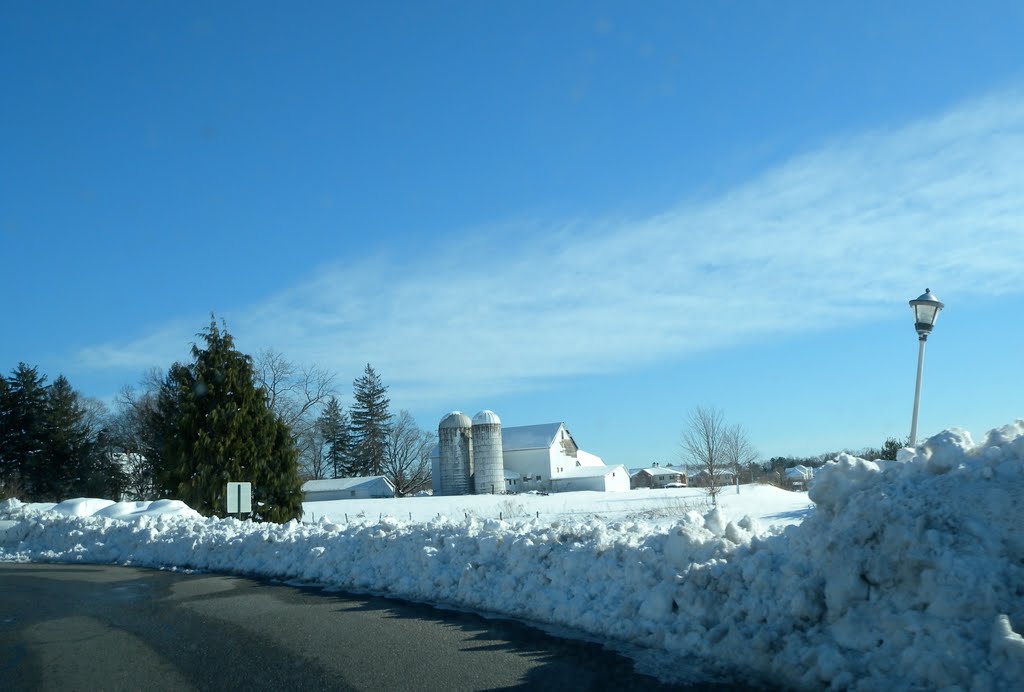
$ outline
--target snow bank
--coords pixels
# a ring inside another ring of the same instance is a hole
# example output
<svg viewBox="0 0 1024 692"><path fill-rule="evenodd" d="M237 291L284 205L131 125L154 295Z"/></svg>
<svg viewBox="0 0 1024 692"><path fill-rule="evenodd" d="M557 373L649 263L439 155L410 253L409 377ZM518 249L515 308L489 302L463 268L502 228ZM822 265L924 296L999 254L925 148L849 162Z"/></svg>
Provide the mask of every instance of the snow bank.
<svg viewBox="0 0 1024 692"><path fill-rule="evenodd" d="M967 433L955 430L936 435L915 450L904 450L898 462L869 461L844 455L818 472L809 495L818 505L800 525L765 534L750 517L732 521L721 511L688 514L671 526L641 521L444 518L418 522L392 518L336 523L270 525L189 517L185 511L89 517L1 505L0 516L16 523L0 541L0 559L105 562L257 574L476 609L555 624L680 655L696 655L792 687L812 689L1011 689L1024 685L1024 539L1019 528L1024 490L1024 425L1023 421L989 433L983 445L974 445Z"/></svg>

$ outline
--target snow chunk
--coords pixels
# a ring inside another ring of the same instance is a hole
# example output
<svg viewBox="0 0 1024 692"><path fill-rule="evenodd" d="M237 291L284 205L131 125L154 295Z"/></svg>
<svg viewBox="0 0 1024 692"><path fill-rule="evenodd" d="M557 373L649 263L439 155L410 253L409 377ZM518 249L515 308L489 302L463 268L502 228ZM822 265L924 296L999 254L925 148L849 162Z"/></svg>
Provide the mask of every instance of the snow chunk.
<svg viewBox="0 0 1024 692"><path fill-rule="evenodd" d="M67 500L62 502L53 507L52 511L71 516L91 516L104 509L116 503L110 500L90 498L75 498L77 499Z"/></svg>

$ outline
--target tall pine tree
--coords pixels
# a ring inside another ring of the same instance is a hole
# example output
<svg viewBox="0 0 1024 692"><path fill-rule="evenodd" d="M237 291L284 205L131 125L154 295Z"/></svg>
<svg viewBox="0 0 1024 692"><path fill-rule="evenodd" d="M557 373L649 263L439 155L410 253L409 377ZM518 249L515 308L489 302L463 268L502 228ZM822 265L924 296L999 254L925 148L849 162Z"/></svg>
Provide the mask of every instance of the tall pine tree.
<svg viewBox="0 0 1024 692"><path fill-rule="evenodd" d="M381 475L383 470L384 456L391 419L387 389L371 365L367 364L363 375L353 382L353 404L350 408L350 418L353 442L354 460L354 467L352 475Z"/></svg>
<svg viewBox="0 0 1024 692"><path fill-rule="evenodd" d="M224 516L226 483L238 481L253 483L253 515L264 520L282 522L301 516L301 486L295 445L287 426L269 409L264 389L255 386L252 358L235 350L233 338L227 331L219 329L214 318L209 328L198 335L205 344L192 347L192 364L172 366L161 390L157 406L161 427L161 450L155 469L159 486L204 514Z"/></svg>
<svg viewBox="0 0 1024 692"><path fill-rule="evenodd" d="M317 427L325 449L324 458L333 478L338 478L352 475L353 468L351 431L348 413L342 409L336 397L331 396L317 422Z"/></svg>
<svg viewBox="0 0 1024 692"><path fill-rule="evenodd" d="M43 456L45 451L46 391L45 377L39 374L37 368L20 363L6 379L0 393L0 482L5 495L18 495L23 499L40 499L37 494L37 474L43 467Z"/></svg>
<svg viewBox="0 0 1024 692"><path fill-rule="evenodd" d="M86 422L80 395L74 390L65 376L59 375L48 388L44 412L44 445L33 474L35 496L55 502L84 494L94 469L99 461L95 440Z"/></svg>

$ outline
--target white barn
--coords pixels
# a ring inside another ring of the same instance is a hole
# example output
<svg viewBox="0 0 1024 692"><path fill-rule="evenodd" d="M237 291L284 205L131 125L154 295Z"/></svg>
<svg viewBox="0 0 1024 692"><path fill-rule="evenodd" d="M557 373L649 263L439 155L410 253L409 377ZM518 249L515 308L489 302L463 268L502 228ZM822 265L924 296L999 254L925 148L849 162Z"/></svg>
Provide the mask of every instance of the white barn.
<svg viewBox="0 0 1024 692"><path fill-rule="evenodd" d="M502 454L506 492L589 490L629 490L629 476L624 467L608 467L600 457L580 450L564 422L524 426L501 427ZM440 446L436 445L431 455L434 494L439 494L440 472Z"/></svg>
<svg viewBox="0 0 1024 692"><path fill-rule="evenodd" d="M552 477L578 465L578 447L563 422L527 426L505 427L501 429L504 467L508 471L513 471L519 474L521 484L520 491L537 490L552 491L551 482Z"/></svg>
<svg viewBox="0 0 1024 692"><path fill-rule="evenodd" d="M389 498L395 497L395 489L391 482L384 476L373 476L371 477L357 477L315 480L308 481L303 484L302 489L304 496L303 502L329 501L347 499Z"/></svg>

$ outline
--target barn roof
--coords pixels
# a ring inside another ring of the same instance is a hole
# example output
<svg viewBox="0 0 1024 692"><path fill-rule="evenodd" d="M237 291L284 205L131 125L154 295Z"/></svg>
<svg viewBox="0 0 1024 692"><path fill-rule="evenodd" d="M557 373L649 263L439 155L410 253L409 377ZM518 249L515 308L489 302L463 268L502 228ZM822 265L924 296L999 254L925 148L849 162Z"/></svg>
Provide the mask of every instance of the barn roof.
<svg viewBox="0 0 1024 692"><path fill-rule="evenodd" d="M590 467L604 467L606 465L602 458L598 456L580 449L577 449L577 463L579 466Z"/></svg>
<svg viewBox="0 0 1024 692"><path fill-rule="evenodd" d="M368 477L355 477L328 479L314 480L306 481L302 486L302 492L306 493L311 492L319 492L345 490L353 489L360 486L374 484L379 482L383 482L390 485L390 483L385 476L370 476Z"/></svg>
<svg viewBox="0 0 1024 692"><path fill-rule="evenodd" d="M548 448L553 443L562 424L562 422L550 423L525 426L501 427L503 451Z"/></svg>

